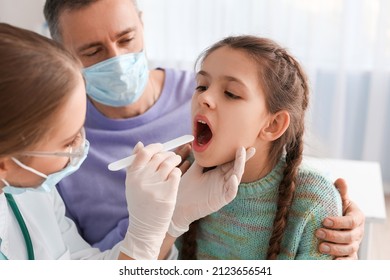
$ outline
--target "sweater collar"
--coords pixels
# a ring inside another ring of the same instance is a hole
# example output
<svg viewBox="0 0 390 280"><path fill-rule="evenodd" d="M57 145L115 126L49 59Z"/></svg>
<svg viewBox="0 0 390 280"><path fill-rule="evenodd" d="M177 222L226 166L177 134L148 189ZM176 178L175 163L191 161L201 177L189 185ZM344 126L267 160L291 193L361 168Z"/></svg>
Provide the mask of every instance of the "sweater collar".
<svg viewBox="0 0 390 280"><path fill-rule="evenodd" d="M283 172L285 168L285 159L286 158L282 157L271 171L265 176L256 181L247 183L242 183L239 185L237 197L243 198L252 196L257 195L260 193L265 193L271 191L275 191L279 185L283 177Z"/></svg>

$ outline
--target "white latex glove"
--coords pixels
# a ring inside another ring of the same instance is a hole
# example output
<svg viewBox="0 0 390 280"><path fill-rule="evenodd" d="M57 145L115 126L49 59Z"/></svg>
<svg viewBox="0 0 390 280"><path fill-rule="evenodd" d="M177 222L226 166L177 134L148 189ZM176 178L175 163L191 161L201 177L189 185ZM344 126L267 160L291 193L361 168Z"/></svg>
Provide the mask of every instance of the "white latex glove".
<svg viewBox="0 0 390 280"><path fill-rule="evenodd" d="M189 225L194 221L204 217L218 210L232 201L235 197L237 193L239 183L244 172L245 162L254 155L255 149L251 148L247 151L242 147L237 149L235 160L229 163L219 166L212 170L203 173L203 167L199 166L195 161L186 173L182 177L179 188L176 205L173 217L169 227L168 233L173 237L177 237L181 235L189 229Z"/></svg>
<svg viewBox="0 0 390 280"><path fill-rule="evenodd" d="M130 257L137 259L157 259L161 245L166 235L174 211L181 172L176 166L181 163L181 157L172 152L161 152L163 147L162 144L154 144L143 147L143 143L138 143L134 149L135 158L131 166L128 167L126 178L126 194L129 216L129 226L124 240L122 243L121 251Z"/></svg>

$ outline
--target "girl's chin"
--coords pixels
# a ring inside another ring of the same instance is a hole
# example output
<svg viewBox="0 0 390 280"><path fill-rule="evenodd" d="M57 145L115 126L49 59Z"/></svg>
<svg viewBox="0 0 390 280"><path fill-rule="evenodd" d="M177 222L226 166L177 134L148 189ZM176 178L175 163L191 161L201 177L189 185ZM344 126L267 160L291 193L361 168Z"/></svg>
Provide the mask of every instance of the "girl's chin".
<svg viewBox="0 0 390 280"><path fill-rule="evenodd" d="M227 160L222 160L224 159L216 160L215 161L215 157L210 155L206 156L207 155L200 155L194 152L194 156L195 160L199 166L206 168L210 168L221 165L230 161ZM209 160L212 158L214 160Z"/></svg>
<svg viewBox="0 0 390 280"><path fill-rule="evenodd" d="M214 163L208 160L203 160L203 159L196 156L194 156L195 160L199 166L206 168L212 167L217 165L216 164L212 164Z"/></svg>

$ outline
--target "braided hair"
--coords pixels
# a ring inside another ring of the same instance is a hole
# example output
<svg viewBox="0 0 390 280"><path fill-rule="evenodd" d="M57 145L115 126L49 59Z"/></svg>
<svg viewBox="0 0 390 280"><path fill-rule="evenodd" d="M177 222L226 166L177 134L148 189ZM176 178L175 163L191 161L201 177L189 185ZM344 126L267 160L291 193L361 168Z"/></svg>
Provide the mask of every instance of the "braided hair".
<svg viewBox="0 0 390 280"><path fill-rule="evenodd" d="M271 165L275 166L282 155L285 154L286 165L283 174L283 178L279 186L277 208L273 224L273 229L267 253L267 259L276 259L281 249L281 243L286 226L290 207L292 203L295 192L298 168L301 163L303 151L304 115L308 106L309 96L309 89L306 75L302 68L295 58L290 55L287 50L281 47L275 42L269 39L252 36L230 36L216 43L209 48L198 58L197 62L202 62L214 51L222 47L226 47L246 53L258 66L258 72L259 80L266 97L266 106L268 111L272 114L285 109L290 115L290 122L289 126L283 135L271 143L269 154ZM183 246L181 252L181 259L196 259L196 241L197 223L191 225L189 230L183 237Z"/></svg>

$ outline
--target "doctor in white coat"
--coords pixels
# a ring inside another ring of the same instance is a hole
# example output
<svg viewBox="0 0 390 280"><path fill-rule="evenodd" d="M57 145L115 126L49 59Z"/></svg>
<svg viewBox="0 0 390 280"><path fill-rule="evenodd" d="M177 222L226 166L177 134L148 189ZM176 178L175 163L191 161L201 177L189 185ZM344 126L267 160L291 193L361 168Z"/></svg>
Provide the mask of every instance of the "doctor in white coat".
<svg viewBox="0 0 390 280"><path fill-rule="evenodd" d="M124 240L117 244L113 249L102 252L92 247L81 238L73 222L65 216L65 206L55 187L61 179L77 170L87 155L89 146L83 127L86 110L86 97L85 86L78 60L53 41L35 33L0 22L0 180L0 259L142 259L175 258L175 251L172 239L166 240L168 228L180 229L180 233L186 231L190 223L219 209L231 201L235 196L248 155L243 148L238 150L236 160L203 176L186 181L194 184L179 187L181 172L176 166L181 162L181 158L173 152L163 152L162 144L154 144L144 147L140 142L134 149L135 159L132 165L127 168L126 187L126 196L129 214L129 226ZM196 186L200 184L205 186L198 195ZM191 201L194 194L198 201Z"/></svg>

